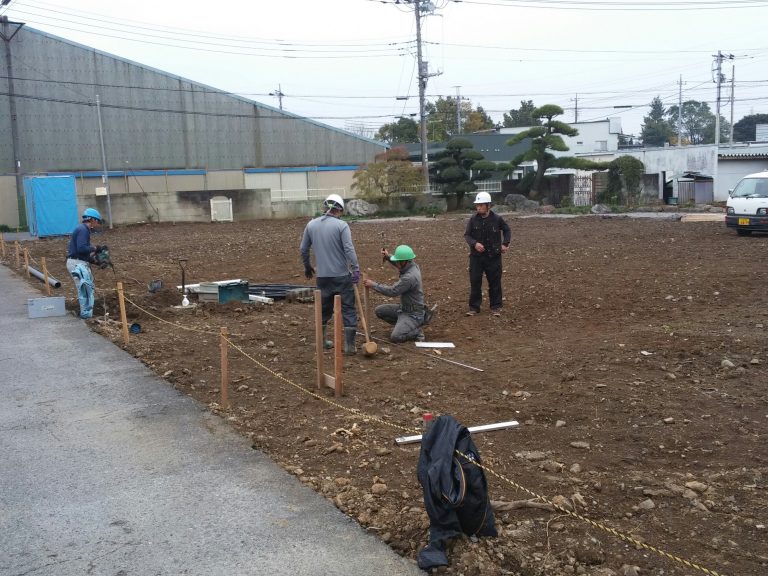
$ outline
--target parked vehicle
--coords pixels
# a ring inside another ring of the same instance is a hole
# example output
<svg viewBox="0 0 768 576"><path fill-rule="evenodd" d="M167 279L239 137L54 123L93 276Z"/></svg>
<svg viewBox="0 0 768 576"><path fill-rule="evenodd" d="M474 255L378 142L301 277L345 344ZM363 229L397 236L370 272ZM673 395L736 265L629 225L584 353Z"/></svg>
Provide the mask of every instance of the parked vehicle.
<svg viewBox="0 0 768 576"><path fill-rule="evenodd" d="M726 226L736 229L738 235L747 236L755 231L768 232L768 170L751 174L741 179L733 190L730 190L726 206Z"/></svg>

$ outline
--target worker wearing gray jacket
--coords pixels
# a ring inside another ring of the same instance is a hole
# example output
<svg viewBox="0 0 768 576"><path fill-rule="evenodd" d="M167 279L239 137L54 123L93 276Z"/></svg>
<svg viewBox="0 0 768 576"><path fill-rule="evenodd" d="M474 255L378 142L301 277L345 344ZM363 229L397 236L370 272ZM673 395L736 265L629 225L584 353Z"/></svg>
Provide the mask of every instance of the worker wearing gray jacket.
<svg viewBox="0 0 768 576"><path fill-rule="evenodd" d="M306 278L310 279L317 273L317 287L321 293L323 338L326 349L332 347L332 342L325 338L326 326L333 313L333 304L334 296L340 294L342 302L342 314L344 329L344 354L356 354L355 341L357 319L353 284L358 284L360 277L360 269L349 226L340 217L344 210L344 200L339 196L331 193L323 203L325 213L309 222L305 228L300 248ZM312 267L310 259L310 248L314 248L316 265L316 269Z"/></svg>
<svg viewBox="0 0 768 576"><path fill-rule="evenodd" d="M372 288L377 292L390 297L400 296L400 304L385 304L375 307L375 313L377 317L394 326L390 339L393 343L401 343L409 340L424 341L424 334L420 327L429 323L433 312L426 310L420 267L414 262L415 254L410 246L404 245L399 245L392 256L383 248L382 255L388 257L390 262L399 270L400 277L394 285L381 284L367 278L364 282L365 286Z"/></svg>

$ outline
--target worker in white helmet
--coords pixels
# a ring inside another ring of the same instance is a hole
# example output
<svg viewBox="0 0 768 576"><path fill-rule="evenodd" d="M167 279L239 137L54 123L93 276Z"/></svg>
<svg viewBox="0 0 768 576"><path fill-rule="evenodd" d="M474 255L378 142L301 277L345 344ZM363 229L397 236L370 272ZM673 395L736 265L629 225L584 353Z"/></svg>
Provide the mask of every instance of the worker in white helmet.
<svg viewBox="0 0 768 576"><path fill-rule="evenodd" d="M507 251L511 240L511 229L502 217L491 210L492 201L489 192L479 192L474 201L475 213L468 222L465 231L464 237L470 249L469 266L470 291L468 316L474 316L480 312L482 301L482 284L483 274L487 278L491 315L500 316L503 303L502 286L502 254Z"/></svg>
<svg viewBox="0 0 768 576"><path fill-rule="evenodd" d="M336 294L341 295L344 332L344 354L356 354L355 341L357 325L357 317L353 284L358 284L360 277L360 269L348 224L340 218L344 210L344 201L338 194L330 194L323 203L324 214L310 221L306 226L300 246L300 250L307 280L317 275L317 287L321 293L323 341L326 348L331 348L332 342L326 339L326 325L333 313L333 301ZM314 248L316 267L312 267L310 257L310 248Z"/></svg>

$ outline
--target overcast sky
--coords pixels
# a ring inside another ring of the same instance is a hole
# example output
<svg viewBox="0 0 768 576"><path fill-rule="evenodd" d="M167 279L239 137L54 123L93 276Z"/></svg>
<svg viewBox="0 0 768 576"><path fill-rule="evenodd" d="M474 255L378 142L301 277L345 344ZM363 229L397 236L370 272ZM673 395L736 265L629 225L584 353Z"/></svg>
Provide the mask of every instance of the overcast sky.
<svg viewBox="0 0 768 576"><path fill-rule="evenodd" d="M434 12L423 19L424 58L429 64L428 100L459 94L485 109L496 121L526 98L538 105L554 102L566 110L563 120L573 123L577 104L579 121L621 117L624 133L637 134L652 97L660 95L666 104L677 104L680 75L684 99L706 100L715 111L716 88L712 67L717 50L735 58L724 61L723 117L730 118L730 82L735 65L735 121L750 113L768 113L768 2L745 0L643 0L433 0ZM367 129L371 136L380 125L419 111L416 72L416 28L413 6L402 0L222 0L213 3L194 0L134 0L127 2L96 0L12 0L0 13L30 26L121 57L277 107L280 101L269 93L282 89L284 109L340 128Z"/></svg>

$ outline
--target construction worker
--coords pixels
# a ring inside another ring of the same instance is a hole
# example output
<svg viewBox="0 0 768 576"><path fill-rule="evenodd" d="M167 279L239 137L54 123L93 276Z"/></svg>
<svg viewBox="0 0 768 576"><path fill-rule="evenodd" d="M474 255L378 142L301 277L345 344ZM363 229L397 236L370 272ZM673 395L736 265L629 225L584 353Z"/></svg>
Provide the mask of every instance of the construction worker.
<svg viewBox="0 0 768 576"><path fill-rule="evenodd" d="M341 295L344 332L344 353L350 355L356 353L355 342L357 317L353 284L358 284L360 277L360 269L348 224L340 218L344 210L344 201L338 194L330 194L323 203L324 214L310 221L305 228L300 246L300 250L307 280L317 274L317 288L321 291L323 337L325 349L332 347L332 342L326 339L326 325L333 313L333 302L335 294ZM310 259L310 250L313 246L315 254L316 270L312 267Z"/></svg>
<svg viewBox="0 0 768 576"><path fill-rule="evenodd" d="M501 255L507 251L511 240L511 229L502 217L491 210L491 195L486 192L479 192L474 201L476 212L467 223L464 236L470 250L469 261L469 269L470 291L468 316L474 316L480 312L482 301L482 283L483 275L487 277L491 315L500 317L502 306L502 260Z"/></svg>
<svg viewBox="0 0 768 576"><path fill-rule="evenodd" d="M90 267L98 247L92 246L90 240L91 232L102 224L102 218L97 209L87 207L82 214L82 223L75 227L71 235L68 247L66 266L74 281L78 297L80 309L80 318L87 319L92 317L94 301L94 282Z"/></svg>
<svg viewBox="0 0 768 576"><path fill-rule="evenodd" d="M421 327L431 322L432 310L426 310L420 267L414 262L415 254L411 247L406 245L399 245L391 256L386 249L382 249L382 256L386 257L398 270L400 279L393 285L387 285L378 283L369 278L364 279L364 285L383 295L392 297L400 296L400 304L383 304L376 307L375 312L377 317L394 326L389 339L394 343L399 343L411 340L424 341L424 334Z"/></svg>

